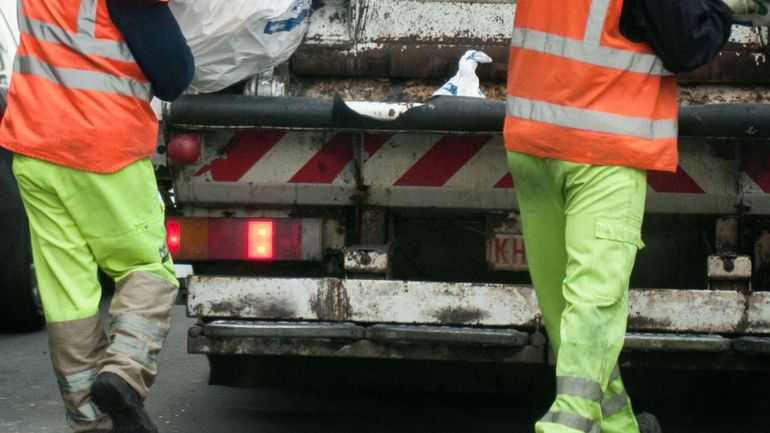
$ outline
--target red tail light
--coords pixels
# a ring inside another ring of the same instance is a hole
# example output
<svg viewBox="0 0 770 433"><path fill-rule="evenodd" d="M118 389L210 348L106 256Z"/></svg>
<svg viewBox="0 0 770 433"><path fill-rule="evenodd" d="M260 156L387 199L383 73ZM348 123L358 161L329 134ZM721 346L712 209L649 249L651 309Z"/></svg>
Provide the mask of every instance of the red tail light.
<svg viewBox="0 0 770 433"><path fill-rule="evenodd" d="M180 251L181 243L181 228L179 220L169 220L166 222L167 240L167 245L172 258L178 256Z"/></svg>
<svg viewBox="0 0 770 433"><path fill-rule="evenodd" d="M248 221L248 249L247 256L249 259L262 260L272 260L274 252L273 243L273 239L274 229L272 221Z"/></svg>
<svg viewBox="0 0 770 433"><path fill-rule="evenodd" d="M175 218L167 220L167 242L173 258L180 261L231 260L266 261L294 261L321 260L323 255L322 238L323 221L314 219L261 219L257 220L234 218Z"/></svg>

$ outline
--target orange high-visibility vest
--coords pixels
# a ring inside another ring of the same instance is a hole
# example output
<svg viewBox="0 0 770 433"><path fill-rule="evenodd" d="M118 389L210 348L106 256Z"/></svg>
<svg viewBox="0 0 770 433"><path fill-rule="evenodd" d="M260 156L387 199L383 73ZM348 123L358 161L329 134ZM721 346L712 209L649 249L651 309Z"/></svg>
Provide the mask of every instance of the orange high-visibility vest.
<svg viewBox="0 0 770 433"><path fill-rule="evenodd" d="M8 107L0 127L0 146L20 154L81 170L102 173L114 172L139 159L146 158L154 153L157 140L158 121L149 103L152 97L151 85L137 64L121 33L110 18L105 0L21 0L19 6L20 43L15 60L8 98Z"/></svg>
<svg viewBox="0 0 770 433"><path fill-rule="evenodd" d="M668 72L648 44L630 42L620 33L621 0L518 0L510 54L508 82L507 113L504 130L505 144L508 150L554 159L586 164L623 166L650 170L675 171L677 166L678 109L675 77Z"/></svg>

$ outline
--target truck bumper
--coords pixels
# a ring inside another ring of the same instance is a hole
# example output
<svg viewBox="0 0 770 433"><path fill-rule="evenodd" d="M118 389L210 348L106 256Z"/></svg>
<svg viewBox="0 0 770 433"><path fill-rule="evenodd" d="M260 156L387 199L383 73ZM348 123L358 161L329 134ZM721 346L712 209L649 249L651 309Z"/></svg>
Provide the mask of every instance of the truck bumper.
<svg viewBox="0 0 770 433"><path fill-rule="evenodd" d="M189 331L188 352L210 355L239 355L424 360L518 363L536 364L554 362L541 330L539 311L533 289L529 286L372 280L247 278L194 276L189 279L188 313L202 320ZM623 358L625 364L670 367L680 365L689 368L768 369L766 354L770 351L770 292L754 292L654 289L631 289L629 323Z"/></svg>

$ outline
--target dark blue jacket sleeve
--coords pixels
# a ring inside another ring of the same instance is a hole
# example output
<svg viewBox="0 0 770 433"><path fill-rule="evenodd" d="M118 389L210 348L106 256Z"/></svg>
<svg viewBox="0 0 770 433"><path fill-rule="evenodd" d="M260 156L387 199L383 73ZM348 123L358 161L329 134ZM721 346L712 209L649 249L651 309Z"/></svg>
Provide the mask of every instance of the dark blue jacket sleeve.
<svg viewBox="0 0 770 433"><path fill-rule="evenodd" d="M194 74L194 60L190 49L167 3L154 1L114 0L106 0L111 19L122 33L137 63L150 82L155 96L166 101L174 101L190 84Z"/></svg>
<svg viewBox="0 0 770 433"><path fill-rule="evenodd" d="M623 14L621 18L621 32L628 38L636 42L647 41L662 60L667 69L672 72L689 72L705 64L719 53L730 37L732 21L732 11L720 0L625 0L623 6Z"/></svg>

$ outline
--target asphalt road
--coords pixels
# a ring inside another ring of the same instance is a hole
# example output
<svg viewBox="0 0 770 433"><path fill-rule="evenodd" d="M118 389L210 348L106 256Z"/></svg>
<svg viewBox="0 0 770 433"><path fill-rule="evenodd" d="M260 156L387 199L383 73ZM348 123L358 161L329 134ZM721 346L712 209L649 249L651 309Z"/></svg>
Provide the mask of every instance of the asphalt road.
<svg viewBox="0 0 770 433"><path fill-rule="evenodd" d="M206 357L186 354L186 330L193 321L184 316L184 309L178 305L174 310L173 327L160 361L160 375L146 404L162 433L232 433L409 432L531 432L533 423L548 406L541 401L529 399L526 392L515 394L455 394L421 391L246 389L207 386L208 366ZM770 382L767 375L758 375L752 390L734 389L747 386L746 375L734 380L727 376L698 375L697 385L689 375L681 386L696 386L690 399L688 392L678 393L676 397L631 392L637 410L655 412L661 420L664 433L770 433ZM25 335L0 334L0 433L68 433L48 356L46 332ZM633 375L635 383L665 381L669 388L677 376L669 372L638 371Z"/></svg>

